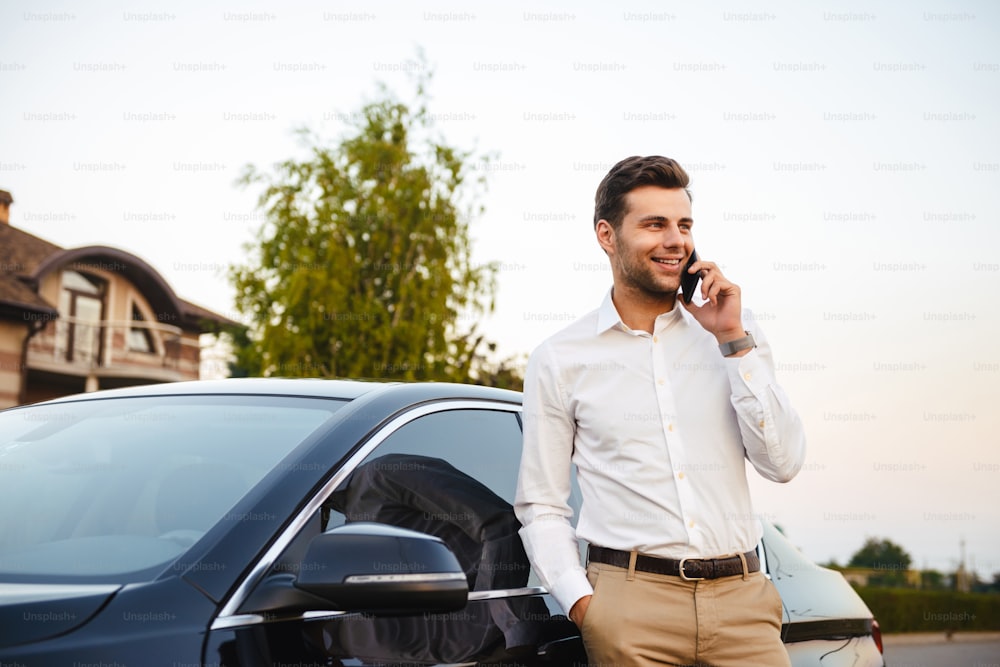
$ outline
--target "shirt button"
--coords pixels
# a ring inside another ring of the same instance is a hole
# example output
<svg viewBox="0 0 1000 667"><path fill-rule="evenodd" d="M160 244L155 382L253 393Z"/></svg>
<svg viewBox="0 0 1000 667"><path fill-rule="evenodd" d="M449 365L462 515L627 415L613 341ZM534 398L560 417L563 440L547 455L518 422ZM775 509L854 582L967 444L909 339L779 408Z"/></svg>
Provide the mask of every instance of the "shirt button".
<svg viewBox="0 0 1000 667"><path fill-rule="evenodd" d="M688 526L691 528L693 528L695 526L695 522L692 520L688 522Z"/></svg>
<svg viewBox="0 0 1000 667"><path fill-rule="evenodd" d="M662 386L664 384L664 380L662 379L658 379L657 382L657 384Z"/></svg>
<svg viewBox="0 0 1000 667"><path fill-rule="evenodd" d="M752 375L751 373L747 373L743 376L746 381L752 380L751 379Z"/></svg>
<svg viewBox="0 0 1000 667"><path fill-rule="evenodd" d="M685 474L682 470L681 472L678 472L677 477L682 480L685 478Z"/></svg>
<svg viewBox="0 0 1000 667"><path fill-rule="evenodd" d="M656 343L658 343L658 336L654 336L653 338L653 342Z"/></svg>
<svg viewBox="0 0 1000 667"><path fill-rule="evenodd" d="M674 427L672 423L670 424L668 424L667 428L671 433L674 429Z"/></svg>
<svg viewBox="0 0 1000 667"><path fill-rule="evenodd" d="M765 426L765 421L763 420L762 419L759 423L759 427L762 428L766 427Z"/></svg>

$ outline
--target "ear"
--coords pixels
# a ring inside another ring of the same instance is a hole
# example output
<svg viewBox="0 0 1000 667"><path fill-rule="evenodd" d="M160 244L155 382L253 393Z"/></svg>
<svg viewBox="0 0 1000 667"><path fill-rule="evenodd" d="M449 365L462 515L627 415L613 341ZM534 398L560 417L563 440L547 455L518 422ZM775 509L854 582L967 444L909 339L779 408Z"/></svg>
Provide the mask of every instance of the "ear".
<svg viewBox="0 0 1000 667"><path fill-rule="evenodd" d="M607 255L611 256L615 248L615 231L611 223L604 219L598 221L595 231L598 242Z"/></svg>

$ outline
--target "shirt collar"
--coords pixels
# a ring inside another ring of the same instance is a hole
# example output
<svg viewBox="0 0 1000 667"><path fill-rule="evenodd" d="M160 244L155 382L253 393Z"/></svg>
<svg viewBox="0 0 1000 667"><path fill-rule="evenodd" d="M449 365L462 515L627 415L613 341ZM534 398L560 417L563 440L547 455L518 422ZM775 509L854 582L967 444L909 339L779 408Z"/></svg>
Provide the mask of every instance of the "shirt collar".
<svg viewBox="0 0 1000 667"><path fill-rule="evenodd" d="M604 298L598 311L598 317L597 334L599 335L612 328L616 327L621 328L625 327L615 306L612 300L612 290L609 289Z"/></svg>
<svg viewBox="0 0 1000 667"><path fill-rule="evenodd" d="M627 332L632 330L622 321L612 299L612 289L609 289L604 298L598 310L597 334L599 335L610 329L615 328ZM660 314L656 319L654 326L654 331L660 331L684 318L684 307L675 301L674 308L670 311Z"/></svg>

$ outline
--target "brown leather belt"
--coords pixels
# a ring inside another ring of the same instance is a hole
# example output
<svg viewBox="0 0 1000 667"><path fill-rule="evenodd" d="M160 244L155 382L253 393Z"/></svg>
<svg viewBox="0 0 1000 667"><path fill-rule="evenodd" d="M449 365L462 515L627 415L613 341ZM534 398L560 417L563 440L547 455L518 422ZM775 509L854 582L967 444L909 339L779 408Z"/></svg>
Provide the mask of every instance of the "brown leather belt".
<svg viewBox="0 0 1000 667"><path fill-rule="evenodd" d="M760 571L760 563L756 550L751 550L740 556L711 559L686 558L678 560L641 555L637 555L635 570L650 573L677 576L685 580L713 579L744 574L744 558L747 573ZM589 544L588 551L588 562L592 561L623 568L629 568L630 552L612 549Z"/></svg>

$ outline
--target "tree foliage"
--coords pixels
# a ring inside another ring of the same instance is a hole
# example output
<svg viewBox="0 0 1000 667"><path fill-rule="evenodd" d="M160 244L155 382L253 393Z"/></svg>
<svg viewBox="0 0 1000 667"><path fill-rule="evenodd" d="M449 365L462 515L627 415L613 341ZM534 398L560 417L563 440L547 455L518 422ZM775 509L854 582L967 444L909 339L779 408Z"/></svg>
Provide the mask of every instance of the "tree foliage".
<svg viewBox="0 0 1000 667"><path fill-rule="evenodd" d="M471 381L519 388L520 377L509 363L488 362L484 349L494 349L476 327L479 317L493 309L496 286L496 265L474 265L468 222L483 209L475 203L484 187L487 157L454 148L435 135L432 118L427 112L426 76L418 82L415 103L406 104L382 87L376 100L363 106L345 139L328 147L308 131L301 132L308 157L283 161L266 174L249 165L240 181L263 188L258 202L266 220L249 248L249 261L230 269L238 309L251 321L247 334L235 344L238 373L267 376L381 378L407 380Z"/></svg>
<svg viewBox="0 0 1000 667"><path fill-rule="evenodd" d="M906 582L906 573L910 568L912 560L909 554L900 546L887 539L868 537L864 544L852 557L848 564L849 567L860 567L875 570L876 574L869 578L869 584L875 586L881 585L885 586L900 585Z"/></svg>
<svg viewBox="0 0 1000 667"><path fill-rule="evenodd" d="M910 555L900 546L887 539L868 537L863 545L852 557L849 563L850 567L862 567L876 569L885 568L908 570L912 561Z"/></svg>

